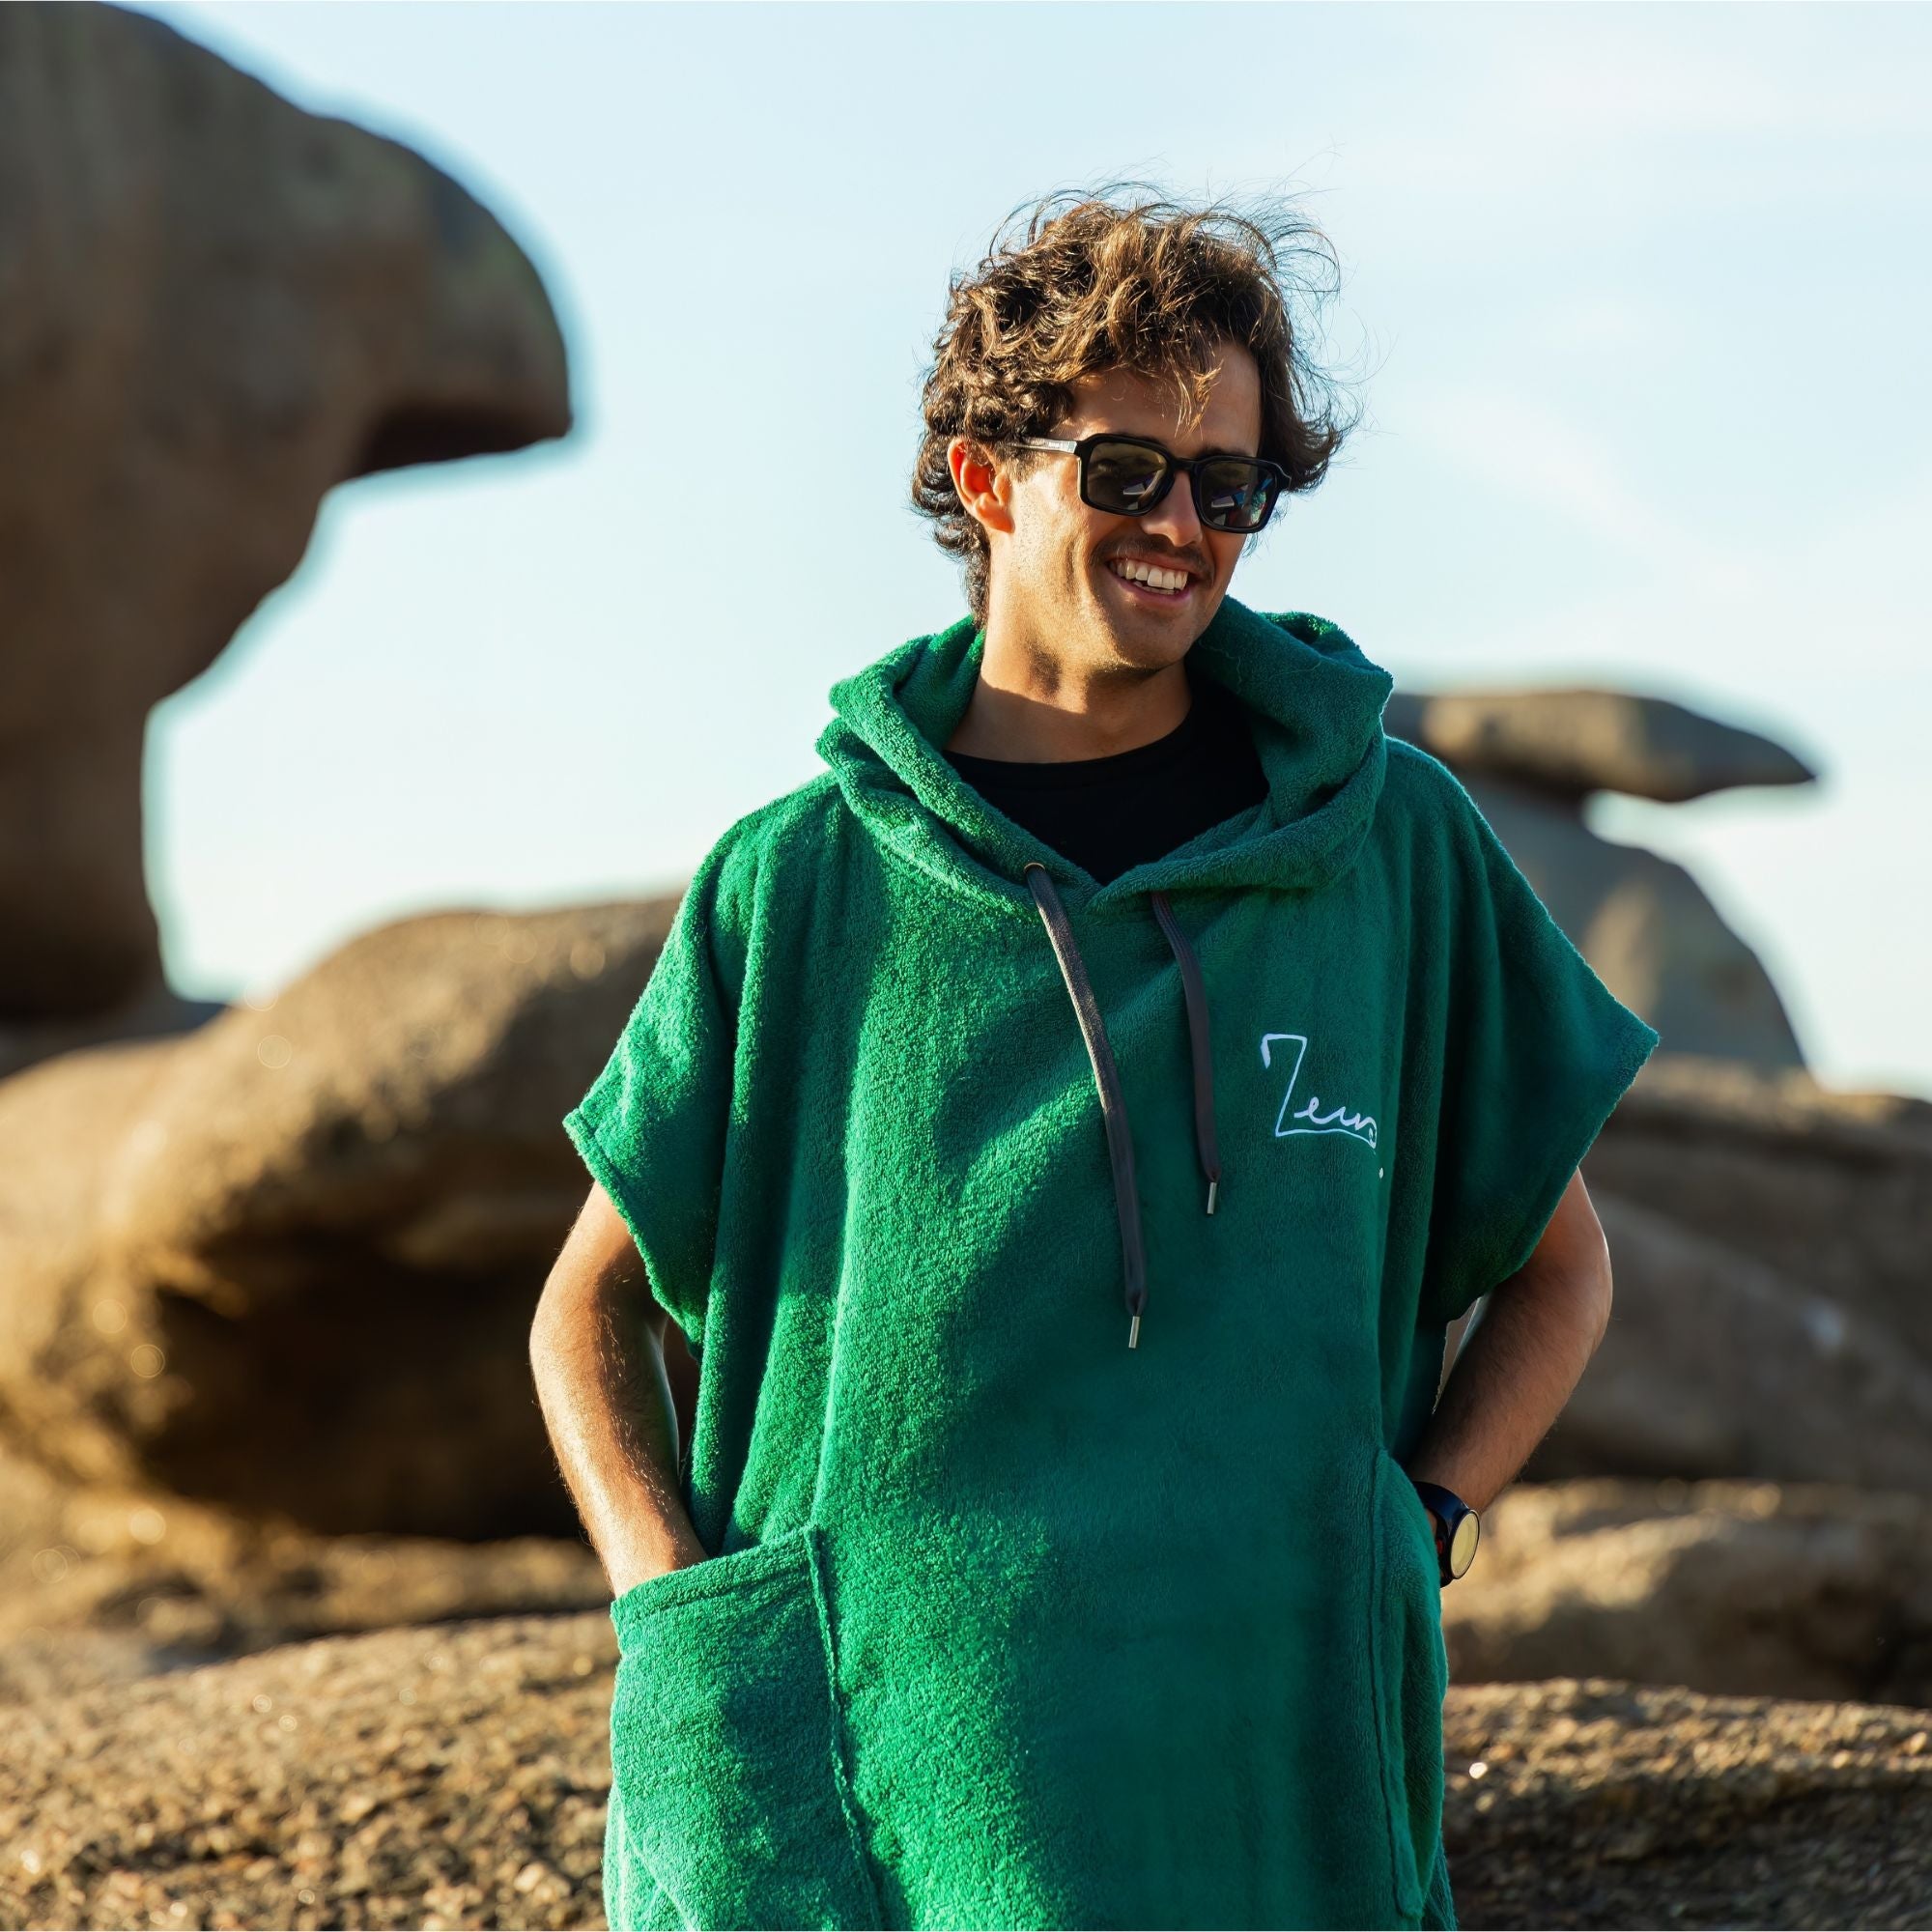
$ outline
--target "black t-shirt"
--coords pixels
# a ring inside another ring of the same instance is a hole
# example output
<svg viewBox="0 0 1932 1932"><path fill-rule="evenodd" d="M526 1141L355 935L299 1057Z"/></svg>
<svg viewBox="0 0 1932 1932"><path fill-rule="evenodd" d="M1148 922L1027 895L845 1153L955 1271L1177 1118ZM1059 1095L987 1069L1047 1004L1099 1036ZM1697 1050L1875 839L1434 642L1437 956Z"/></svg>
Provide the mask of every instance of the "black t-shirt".
<svg viewBox="0 0 1932 1932"><path fill-rule="evenodd" d="M1117 753L1086 759L1030 762L943 753L961 778L998 810L1104 884L1135 866L1157 859L1266 797L1267 781L1240 702L1217 681L1187 671L1191 705L1179 725L1160 739Z"/></svg>

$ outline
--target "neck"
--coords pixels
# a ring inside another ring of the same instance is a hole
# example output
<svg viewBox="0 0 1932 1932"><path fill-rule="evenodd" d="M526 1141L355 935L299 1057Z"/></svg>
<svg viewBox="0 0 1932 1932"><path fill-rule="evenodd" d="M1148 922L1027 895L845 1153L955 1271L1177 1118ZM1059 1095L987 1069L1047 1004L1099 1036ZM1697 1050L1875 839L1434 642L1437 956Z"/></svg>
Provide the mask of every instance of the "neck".
<svg viewBox="0 0 1932 1932"><path fill-rule="evenodd" d="M1111 755L1154 741L1179 727L1190 708L1191 695L1183 658L1162 666L1143 667L1113 660L1097 666L1050 647L1030 628L1005 621L997 608L989 611L980 670L968 707L943 749L968 755L1025 762L1053 762Z"/></svg>

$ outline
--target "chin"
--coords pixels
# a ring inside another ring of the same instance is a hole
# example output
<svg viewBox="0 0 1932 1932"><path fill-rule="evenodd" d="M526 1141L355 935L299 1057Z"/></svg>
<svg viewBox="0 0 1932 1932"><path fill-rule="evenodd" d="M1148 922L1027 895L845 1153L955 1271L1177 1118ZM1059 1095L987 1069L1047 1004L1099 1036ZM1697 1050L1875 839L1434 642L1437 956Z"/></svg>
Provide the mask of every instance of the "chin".
<svg viewBox="0 0 1932 1932"><path fill-rule="evenodd" d="M1182 660L1199 635L1191 626L1181 629L1168 627L1135 627L1112 632L1115 653L1121 662L1148 671L1165 668Z"/></svg>

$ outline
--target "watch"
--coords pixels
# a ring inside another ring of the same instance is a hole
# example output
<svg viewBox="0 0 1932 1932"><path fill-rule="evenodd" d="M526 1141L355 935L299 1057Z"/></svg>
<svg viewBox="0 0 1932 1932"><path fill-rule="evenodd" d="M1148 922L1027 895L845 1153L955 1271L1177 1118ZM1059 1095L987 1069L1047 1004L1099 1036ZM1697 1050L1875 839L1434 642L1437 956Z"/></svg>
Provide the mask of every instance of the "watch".
<svg viewBox="0 0 1932 1932"><path fill-rule="evenodd" d="M1466 1573L1474 1557L1480 1535L1480 1514L1445 1487L1410 1478L1413 1486L1432 1518L1441 1585L1445 1586Z"/></svg>

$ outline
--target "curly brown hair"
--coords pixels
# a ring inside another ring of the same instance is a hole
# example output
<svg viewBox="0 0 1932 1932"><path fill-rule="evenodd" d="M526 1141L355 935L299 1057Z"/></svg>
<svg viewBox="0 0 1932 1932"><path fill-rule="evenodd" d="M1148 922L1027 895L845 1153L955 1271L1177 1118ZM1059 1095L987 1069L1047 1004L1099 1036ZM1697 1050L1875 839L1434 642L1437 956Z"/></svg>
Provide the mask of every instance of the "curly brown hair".
<svg viewBox="0 0 1932 1932"><path fill-rule="evenodd" d="M972 614L985 622L990 571L988 536L958 498L946 453L952 438L967 435L1023 475L1042 457L1011 446L1016 438L1047 434L1071 403L1070 385L1083 375L1118 367L1176 383L1189 423L1206 408L1218 339L1233 339L1253 354L1262 379L1263 423L1259 453L1284 467L1292 493L1317 486L1354 418L1344 417L1335 384L1313 365L1290 309L1293 294L1333 294L1340 265L1321 231L1285 202L1261 203L1246 212L1223 198L1204 207L1184 207L1145 184L1118 183L1094 190L1061 189L1010 213L972 275L955 274L921 398L924 430L912 479L912 504L931 521L940 549L962 559ZM1291 281L1285 270L1292 261L1326 264L1326 272Z"/></svg>

